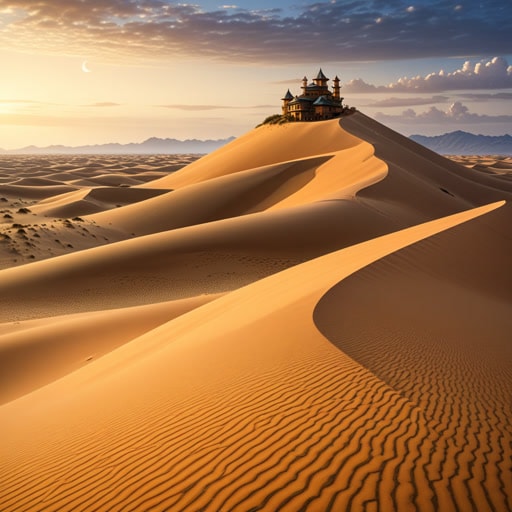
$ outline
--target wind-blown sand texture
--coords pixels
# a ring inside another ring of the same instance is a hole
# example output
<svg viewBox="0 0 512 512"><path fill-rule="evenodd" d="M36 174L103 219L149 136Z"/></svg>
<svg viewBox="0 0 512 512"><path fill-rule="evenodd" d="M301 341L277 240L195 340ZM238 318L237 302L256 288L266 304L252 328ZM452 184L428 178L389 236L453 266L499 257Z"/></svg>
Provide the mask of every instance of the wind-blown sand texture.
<svg viewBox="0 0 512 512"><path fill-rule="evenodd" d="M0 171L4 213L0 281L0 511L394 511L512 511L512 223L510 162L493 158L462 166L429 151L358 112L340 120L259 127L202 159L91 157L1 160Z"/></svg>

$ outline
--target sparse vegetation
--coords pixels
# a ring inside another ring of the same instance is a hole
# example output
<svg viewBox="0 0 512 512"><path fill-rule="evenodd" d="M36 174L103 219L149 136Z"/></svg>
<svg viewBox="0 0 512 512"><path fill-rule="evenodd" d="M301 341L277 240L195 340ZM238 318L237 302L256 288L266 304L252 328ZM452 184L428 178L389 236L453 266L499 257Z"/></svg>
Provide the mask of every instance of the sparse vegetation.
<svg viewBox="0 0 512 512"><path fill-rule="evenodd" d="M261 124L257 125L257 127L264 125L271 124L269 125L277 124L279 125L291 122L295 121L294 120L291 116L287 115L275 114L266 118Z"/></svg>

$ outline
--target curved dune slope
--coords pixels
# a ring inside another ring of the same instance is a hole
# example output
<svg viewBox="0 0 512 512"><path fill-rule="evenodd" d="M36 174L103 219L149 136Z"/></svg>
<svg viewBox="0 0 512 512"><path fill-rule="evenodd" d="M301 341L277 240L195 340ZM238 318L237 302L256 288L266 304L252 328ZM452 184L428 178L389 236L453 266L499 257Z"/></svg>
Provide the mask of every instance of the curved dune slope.
<svg viewBox="0 0 512 512"><path fill-rule="evenodd" d="M138 234L146 234L233 217L261 210L303 186L314 178L316 169L330 157L316 157L241 171L235 175L220 176L171 192L140 205L133 205L118 211L102 213L89 217L99 224L108 223L126 231L134 231Z"/></svg>
<svg viewBox="0 0 512 512"><path fill-rule="evenodd" d="M28 393L88 364L95 359L140 335L196 307L215 299L218 295L203 295L198 297L129 308L53 317L10 324L0 324L0 403L4 403Z"/></svg>
<svg viewBox="0 0 512 512"><path fill-rule="evenodd" d="M12 186L13 174L24 180L35 201L0 195L0 265L11 267L0 271L0 511L311 511L512 511L511 350L510 341L512 300L511 190L507 167L490 158L488 172L465 168L434 154L357 112L340 120L261 127L175 173L176 167L193 157L88 157L0 160L1 186ZM54 178L80 189L47 198L41 191ZM82 218L52 219L56 215L70 216L82 211L95 212Z"/></svg>
<svg viewBox="0 0 512 512"><path fill-rule="evenodd" d="M404 246L497 208L499 203L392 234L314 260L230 294L166 324L79 371L2 408L2 434L16 450L2 448L2 490L2 510L28 510L43 505L46 510L102 509L123 510L320 510L362 508L364 503L428 503L431 496L426 473L416 467L417 455L409 446L421 431L430 428L420 410L378 378L324 341L312 322L312 312L320 297L340 279L369 263ZM27 422L18 422L21 414Z"/></svg>
<svg viewBox="0 0 512 512"><path fill-rule="evenodd" d="M284 126L277 134L273 126L261 127L179 171L165 178L151 182L151 187L165 187L177 190L137 205L93 215L89 218L100 224L108 224L125 231L146 234L237 216L268 209L307 203L327 199L352 197L357 190L384 178L387 168L385 163L373 156L373 146L352 136L342 129L338 120L317 124L313 133L311 124L296 124Z"/></svg>
<svg viewBox="0 0 512 512"><path fill-rule="evenodd" d="M385 221L377 222L356 204L341 200L319 202L285 209L258 213L140 237L62 256L2 271L0 282L0 321L16 320L99 309L133 306L194 296L204 293L217 293L232 290L295 264L389 231L390 227Z"/></svg>
<svg viewBox="0 0 512 512"><path fill-rule="evenodd" d="M77 216L82 216L146 200L149 198L163 194L166 190L149 188L139 189L132 187L102 187L95 188L86 188L72 192L47 198L31 208L32 211L40 215L52 217L70 218Z"/></svg>
<svg viewBox="0 0 512 512"><path fill-rule="evenodd" d="M189 165L176 173L152 182L150 186L176 189L194 183L244 170L302 158L345 150L361 144L361 139L353 136L340 129L339 122L335 120L316 123L294 123L278 126L262 126L240 137L214 152Z"/></svg>
<svg viewBox="0 0 512 512"><path fill-rule="evenodd" d="M357 198L358 204L368 210L378 224L383 221L399 229L504 198L512 198L512 187L501 187L499 181L489 181L486 176L468 177L460 166L427 150L359 113L341 119L316 123L295 123L279 126L262 126L181 170L150 184L152 188L159 187L172 188L173 192L124 208L97 213L88 217L101 225L108 224L126 233L148 234L271 209L275 209L323 200Z"/></svg>
<svg viewBox="0 0 512 512"><path fill-rule="evenodd" d="M364 189L357 196L363 203L395 218L403 218L406 211L407 217L415 223L426 221L434 216L447 215L456 211L502 199L512 200L512 182L505 183L483 173L471 173L455 163L435 153L358 112L354 115L342 119L341 123L344 129L372 144L375 149L375 155L387 163L389 170L387 178L376 186Z"/></svg>
<svg viewBox="0 0 512 512"><path fill-rule="evenodd" d="M18 198L31 199L31 200L38 199L42 199L54 196L58 194L62 194L75 191L76 187L64 185L54 185L40 186L28 185L6 184L0 184L0 195L5 196L13 196Z"/></svg>
<svg viewBox="0 0 512 512"><path fill-rule="evenodd" d="M507 510L511 506L512 414L512 315L512 274L510 267L512 240L507 235L512 217L512 208L507 206L478 219L417 243L376 262L339 283L322 298L315 309L314 320L321 332L341 350L405 397L420 410L429 429L418 436L417 463L430 478L429 491L443 509L464 510Z"/></svg>

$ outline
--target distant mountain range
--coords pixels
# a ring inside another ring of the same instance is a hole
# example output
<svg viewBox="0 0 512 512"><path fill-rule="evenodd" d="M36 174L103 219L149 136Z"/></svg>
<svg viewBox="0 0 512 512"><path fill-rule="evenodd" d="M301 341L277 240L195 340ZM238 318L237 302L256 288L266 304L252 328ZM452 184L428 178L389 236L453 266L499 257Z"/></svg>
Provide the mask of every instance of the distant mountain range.
<svg viewBox="0 0 512 512"><path fill-rule="evenodd" d="M410 135L410 139L440 154L451 155L512 155L512 136L508 135L498 136L493 136L477 135L461 131L456 131L437 136Z"/></svg>
<svg viewBox="0 0 512 512"><path fill-rule="evenodd" d="M0 149L0 154L177 154L196 153L201 154L208 153L224 145L235 138L231 137L225 139L209 140L200 140L194 139L180 140L167 138L163 139L154 137L148 139L141 143L134 143L124 144L114 143L95 145L89 145L73 147L58 145L54 145L45 147L29 146L14 150L6 150Z"/></svg>
<svg viewBox="0 0 512 512"><path fill-rule="evenodd" d="M235 136L224 139L210 140L189 139L183 140L152 137L140 143L131 143L125 144L113 143L72 147L60 145L54 145L45 147L29 146L14 150L6 150L0 149L0 154L176 154L193 153L202 154L209 153L235 139ZM410 139L440 154L457 154L464 155L489 154L512 155L512 135L494 136L477 135L462 131L455 131L438 136L411 135Z"/></svg>

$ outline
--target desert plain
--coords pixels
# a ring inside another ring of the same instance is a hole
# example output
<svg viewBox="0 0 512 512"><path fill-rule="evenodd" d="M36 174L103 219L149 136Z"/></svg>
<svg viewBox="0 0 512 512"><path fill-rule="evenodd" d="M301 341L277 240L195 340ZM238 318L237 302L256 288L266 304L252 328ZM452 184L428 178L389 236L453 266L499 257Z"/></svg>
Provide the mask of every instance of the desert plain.
<svg viewBox="0 0 512 512"><path fill-rule="evenodd" d="M443 158L358 112L337 120L260 126L209 155L97 156L3 156L0 165L0 511L9 511L479 511L512 511L512 158L496 156Z"/></svg>

